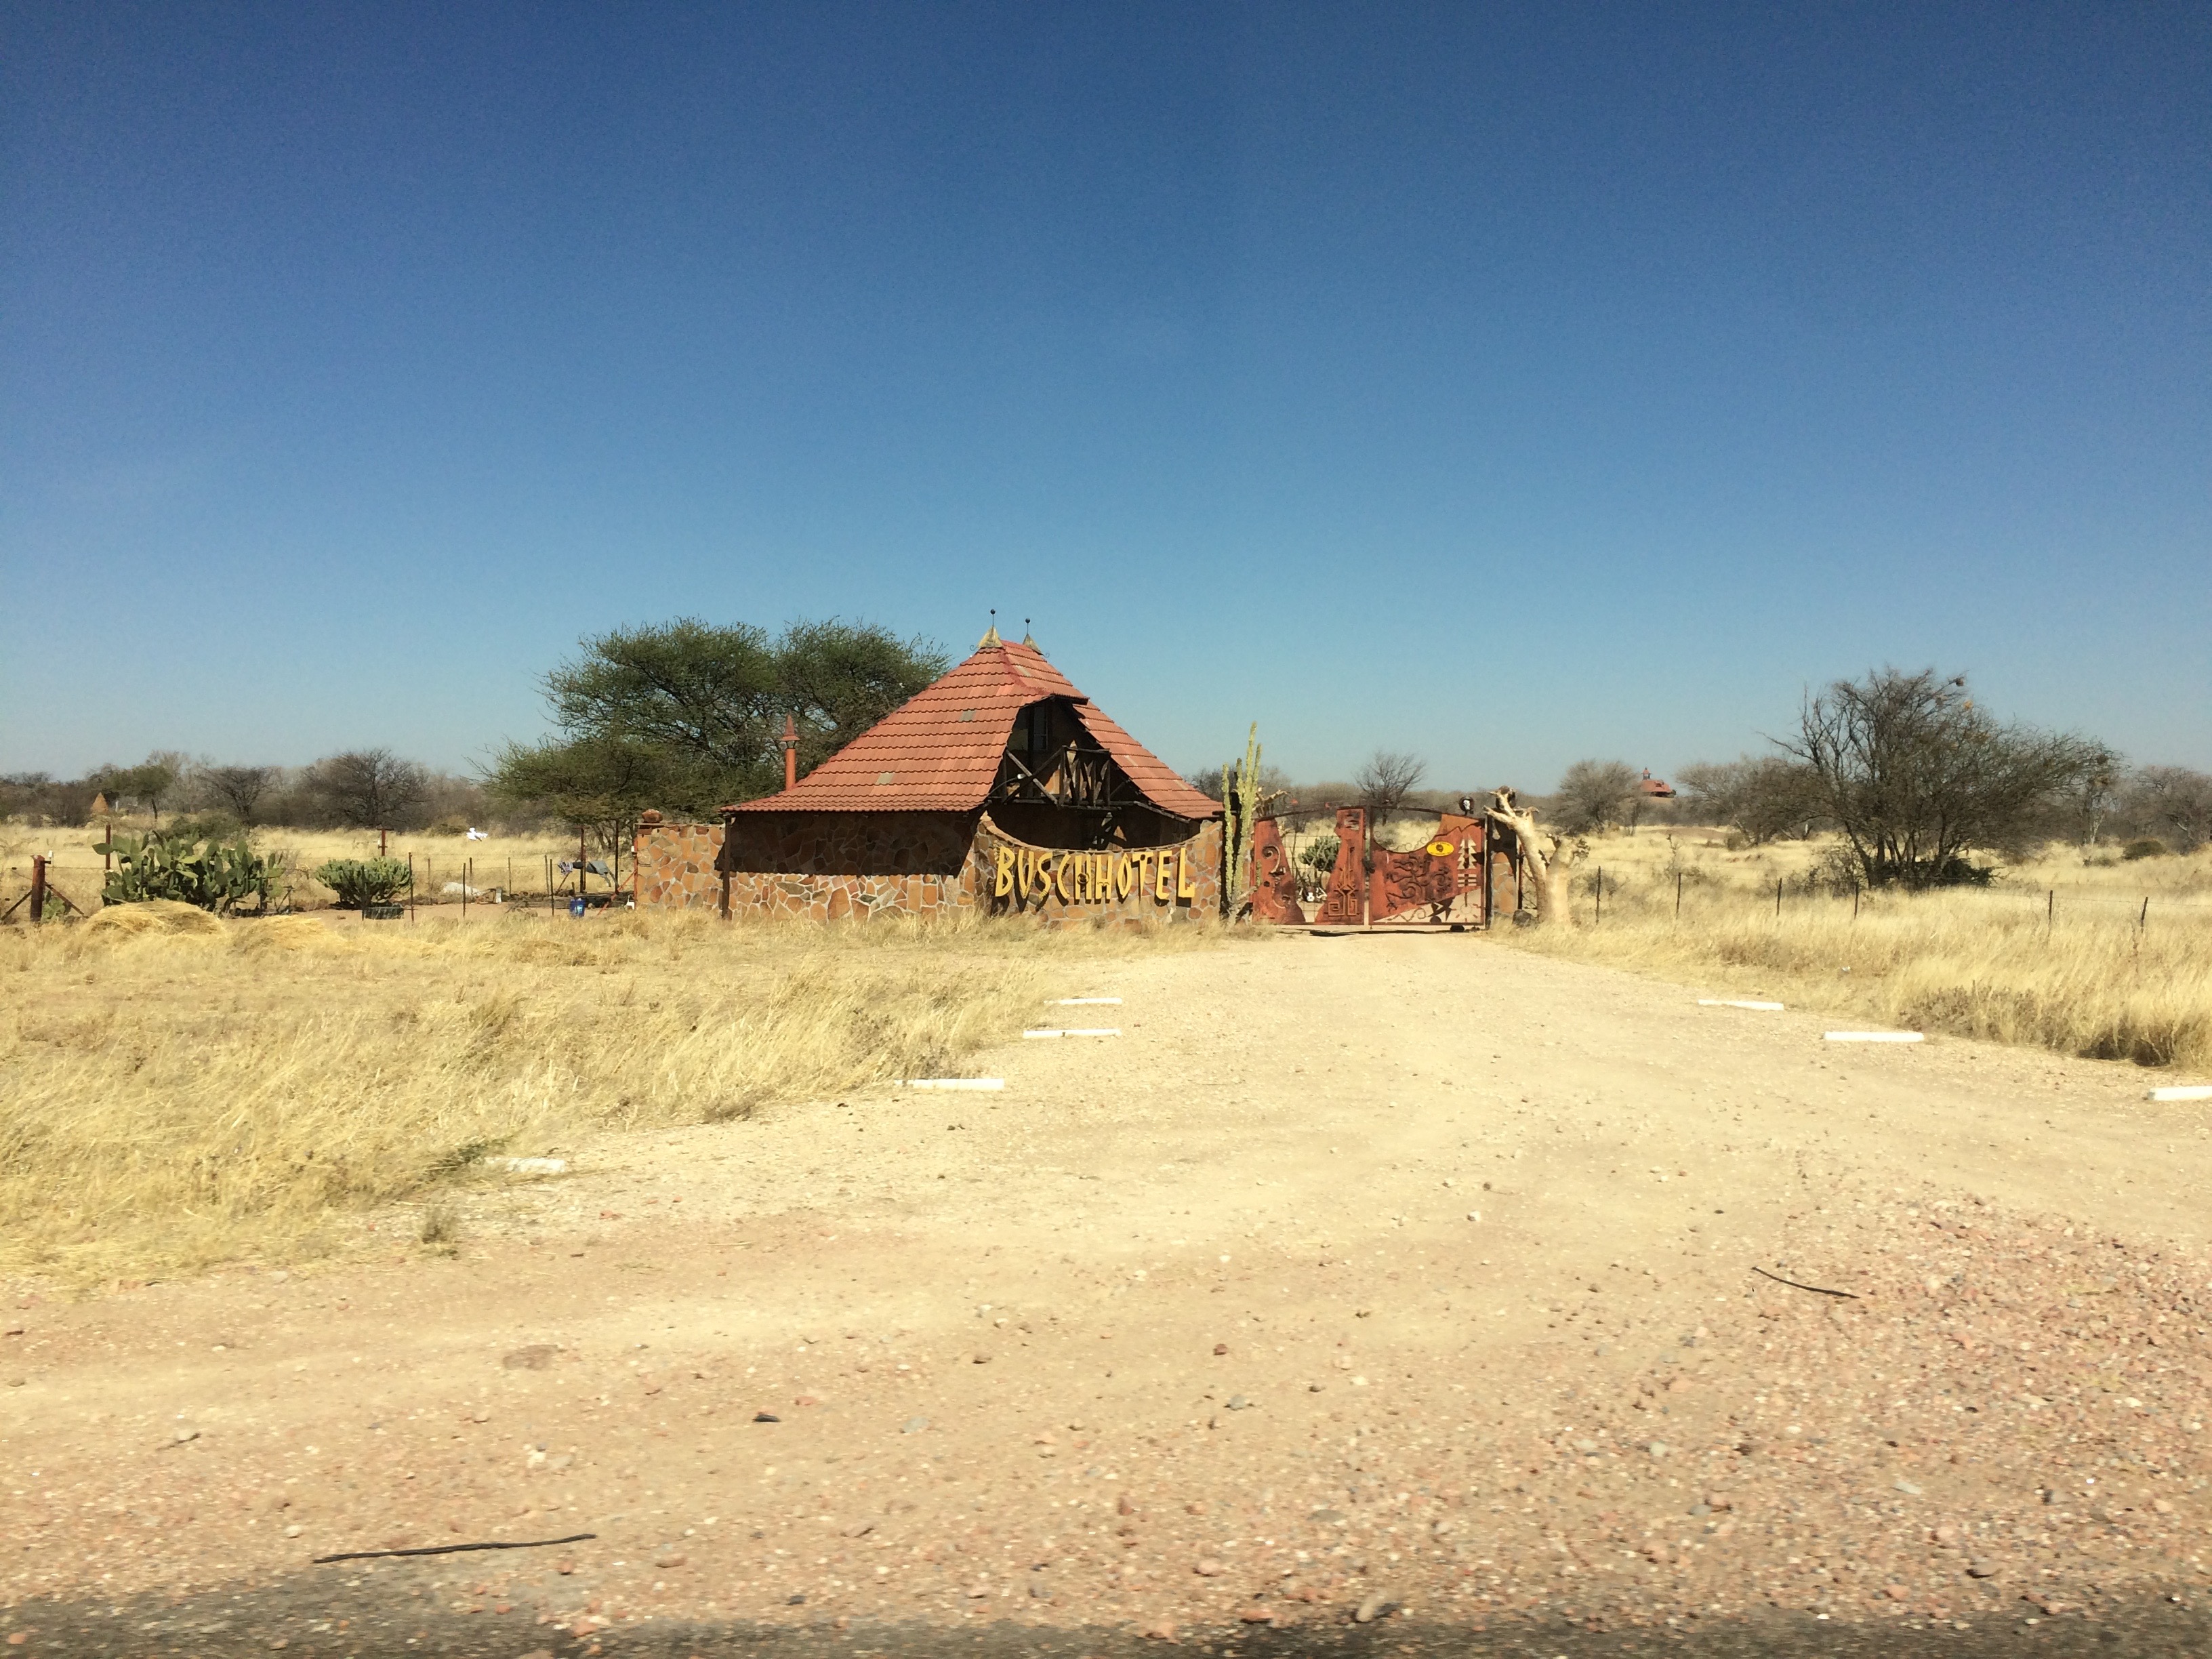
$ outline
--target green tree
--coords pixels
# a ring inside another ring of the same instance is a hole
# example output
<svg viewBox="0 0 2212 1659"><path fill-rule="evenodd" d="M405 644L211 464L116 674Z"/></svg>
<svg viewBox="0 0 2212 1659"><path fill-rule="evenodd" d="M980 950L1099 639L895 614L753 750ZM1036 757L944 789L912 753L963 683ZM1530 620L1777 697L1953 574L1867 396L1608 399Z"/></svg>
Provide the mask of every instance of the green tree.
<svg viewBox="0 0 2212 1659"><path fill-rule="evenodd" d="M547 803L568 821L611 830L650 805L678 816L703 817L722 804L755 798L781 787L781 732L787 715L797 723L801 767L814 766L942 674L949 660L940 647L921 639L902 641L879 627L836 621L793 623L776 639L751 624L716 625L684 617L670 623L617 629L582 641L582 655L548 672L543 683L557 734L539 744L507 744L495 757L489 783L495 797L513 805Z"/></svg>
<svg viewBox="0 0 2212 1659"><path fill-rule="evenodd" d="M1909 675L1887 667L1856 681L1838 681L1804 702L1798 739L1781 746L1817 776L1823 816L1841 830L1856 876L1872 887L1894 884L1913 888L1988 879L1990 871L1970 861L1973 851L2016 853L2040 838L2089 775L2111 764L2110 750L2090 739L1999 722L1974 703L1963 677L1944 678L1931 669Z"/></svg>

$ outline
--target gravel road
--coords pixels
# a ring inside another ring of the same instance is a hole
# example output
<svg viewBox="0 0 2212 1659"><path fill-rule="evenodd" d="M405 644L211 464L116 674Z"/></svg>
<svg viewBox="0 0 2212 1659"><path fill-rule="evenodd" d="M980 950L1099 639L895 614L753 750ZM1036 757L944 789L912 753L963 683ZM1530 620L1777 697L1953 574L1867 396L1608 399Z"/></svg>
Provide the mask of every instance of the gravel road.
<svg viewBox="0 0 2212 1659"><path fill-rule="evenodd" d="M15 1285L0 1307L0 1637L32 1652L385 1654L1117 1652L1170 1638L1210 1651L1533 1654L2203 1651L2208 1533L2207 1137L2198 1109L2148 1104L2135 1070L1956 1042L1855 1049L1823 1042L1818 1016L1697 1006L1705 994L1448 935L1251 940L1206 954L1108 963L1059 994L1121 996L1119 1007L1039 1008L1037 1024L1118 1024L1121 1036L1010 1042L972 1068L1006 1079L1002 1093L854 1095L730 1124L580 1146L568 1176L476 1194L453 1256L375 1246L294 1273L238 1270L73 1303ZM315 1555L588 1534L560 1547L313 1566Z"/></svg>

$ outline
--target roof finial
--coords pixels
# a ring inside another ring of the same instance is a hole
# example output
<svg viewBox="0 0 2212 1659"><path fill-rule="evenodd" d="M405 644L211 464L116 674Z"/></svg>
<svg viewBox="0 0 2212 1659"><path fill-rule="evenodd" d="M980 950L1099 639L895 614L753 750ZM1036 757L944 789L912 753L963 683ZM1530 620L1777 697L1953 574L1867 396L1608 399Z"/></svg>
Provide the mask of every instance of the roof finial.
<svg viewBox="0 0 2212 1659"><path fill-rule="evenodd" d="M1031 649L1039 649L1030 630L1031 618L1024 617L1024 638L1022 644Z"/></svg>
<svg viewBox="0 0 2212 1659"><path fill-rule="evenodd" d="M985 635L979 642L977 648L981 649L1002 647L1004 643L995 627L995 608L991 608L989 612L992 621Z"/></svg>

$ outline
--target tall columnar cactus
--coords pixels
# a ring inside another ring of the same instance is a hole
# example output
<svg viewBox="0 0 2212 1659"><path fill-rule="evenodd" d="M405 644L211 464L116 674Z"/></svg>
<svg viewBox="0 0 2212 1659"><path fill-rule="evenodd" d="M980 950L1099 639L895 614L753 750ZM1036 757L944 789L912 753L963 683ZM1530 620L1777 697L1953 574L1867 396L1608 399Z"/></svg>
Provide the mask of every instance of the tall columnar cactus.
<svg viewBox="0 0 2212 1659"><path fill-rule="evenodd" d="M1224 836L1227 868L1224 898L1232 916L1243 902L1251 860L1255 824L1263 808L1260 781L1261 746L1257 738L1257 725L1254 722L1248 735L1247 748L1242 762L1224 766L1223 796L1225 811Z"/></svg>

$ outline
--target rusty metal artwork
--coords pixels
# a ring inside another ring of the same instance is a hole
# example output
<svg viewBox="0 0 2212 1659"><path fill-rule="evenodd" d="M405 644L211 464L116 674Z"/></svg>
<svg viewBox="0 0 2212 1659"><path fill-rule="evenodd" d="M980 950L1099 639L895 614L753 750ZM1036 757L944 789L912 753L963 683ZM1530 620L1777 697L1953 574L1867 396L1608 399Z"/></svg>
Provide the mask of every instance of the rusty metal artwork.
<svg viewBox="0 0 2212 1659"><path fill-rule="evenodd" d="M1254 921L1300 926L1306 920L1298 900L1295 874L1283 847L1277 821L1272 817L1257 819L1253 826L1250 903Z"/></svg>
<svg viewBox="0 0 2212 1659"><path fill-rule="evenodd" d="M1316 922L1334 926L1363 926L1366 921L1366 824L1364 810L1358 807L1339 807L1335 813L1335 833L1339 848Z"/></svg>
<svg viewBox="0 0 2212 1659"><path fill-rule="evenodd" d="M1364 808L1340 806L1335 813L1338 854L1316 922L1325 926L1361 926L1395 922L1486 926L1491 910L1491 848L1487 825L1479 817L1455 813L1441 814L1436 831L1421 848L1405 853L1371 844Z"/></svg>

